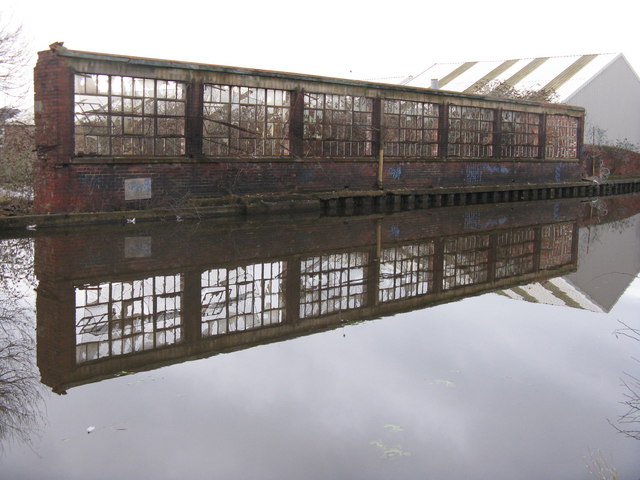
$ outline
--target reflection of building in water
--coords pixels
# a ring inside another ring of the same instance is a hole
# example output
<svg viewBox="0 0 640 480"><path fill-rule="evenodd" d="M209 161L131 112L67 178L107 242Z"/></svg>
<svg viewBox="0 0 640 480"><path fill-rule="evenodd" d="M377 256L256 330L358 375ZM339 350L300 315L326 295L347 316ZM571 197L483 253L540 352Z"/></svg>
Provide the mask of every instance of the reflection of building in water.
<svg viewBox="0 0 640 480"><path fill-rule="evenodd" d="M595 312L599 312L603 311L599 306L594 303L586 296L563 278L559 277L541 282L536 282L526 285L511 288L495 292L516 300L522 300L527 302L569 307L583 309Z"/></svg>
<svg viewBox="0 0 640 480"><path fill-rule="evenodd" d="M169 275L152 277L133 281L104 283L96 285L83 285L75 289L76 325L76 362L81 363L115 355L124 355L174 344L180 342L182 337L181 304L182 284L181 275Z"/></svg>
<svg viewBox="0 0 640 480"><path fill-rule="evenodd" d="M300 318L317 317L333 313L360 308L365 305L366 297L366 269L369 263L369 258L367 252L345 252L347 253L333 254L306 258L301 261L300 272L301 297L300 302Z"/></svg>
<svg viewBox="0 0 640 480"><path fill-rule="evenodd" d="M609 312L617 302L627 288L640 272L640 252L637 241L640 236L640 216L637 215L607 223L588 225L580 228L578 258L579 270L571 273L562 278L556 278L503 290L499 293L514 299L537 303L583 309L595 312ZM570 245L562 246L554 241L550 249L559 248L564 249L566 255L570 255ZM558 252L551 256L557 258L562 253ZM607 202L601 199L599 203ZM602 205L597 206L602 210Z"/></svg>
<svg viewBox="0 0 640 480"><path fill-rule="evenodd" d="M282 296L284 285L284 262L274 262L235 267L231 269L223 268L212 269L204 271L201 276L202 320L201 334L205 337L246 330L281 323L284 319L284 302Z"/></svg>
<svg viewBox="0 0 640 480"><path fill-rule="evenodd" d="M380 267L379 278L378 297L380 302L386 302L423 295L431 292L433 288L435 258L435 241L431 241L417 244L386 248L382 250L379 262Z"/></svg>
<svg viewBox="0 0 640 480"><path fill-rule="evenodd" d="M410 310L567 273L576 268L578 204L567 203L561 208L550 203L519 209L497 206L476 209L473 216L489 227L466 226L463 209L440 212L404 212L391 216L339 218L314 219L285 229L277 221L231 227L213 223L190 229L183 224L179 234L161 226L119 229L107 235L99 231L37 238L38 304L38 360L43 380L57 391L118 374L239 349L333 328L351 321L360 321ZM144 255L130 255L130 247L136 238L145 238ZM500 223L491 220L501 214ZM536 224L538 218L549 223Z"/></svg>

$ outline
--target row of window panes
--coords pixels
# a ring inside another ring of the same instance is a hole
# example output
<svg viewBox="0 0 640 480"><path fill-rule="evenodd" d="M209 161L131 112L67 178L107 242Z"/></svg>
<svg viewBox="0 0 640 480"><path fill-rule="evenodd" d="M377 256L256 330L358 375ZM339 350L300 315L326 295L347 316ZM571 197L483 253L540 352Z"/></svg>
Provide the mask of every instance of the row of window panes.
<svg viewBox="0 0 640 480"><path fill-rule="evenodd" d="M184 155L184 142L171 144L168 151L161 150L164 142L146 144L154 147L108 150L105 146L94 146L114 142L114 137L131 135L152 136L185 136L186 85L175 81L79 73L76 77L76 117L77 137L76 154L125 154ZM207 84L204 90L204 154L209 155L288 155L288 126L291 104L290 92L283 90ZM305 118L304 125L305 153L309 155L332 156L368 156L372 154L372 124L373 102L371 98L356 96L304 93ZM438 120L440 105L415 101L383 100L384 140L388 156L409 156L428 157L437 156ZM495 153L487 146L492 141L494 113L492 109L450 105L449 110L449 156L486 157ZM503 155L522 157L538 157L540 115L513 111L502 111ZM552 114L547 125L547 155L552 158L576 157L577 149L577 118ZM167 128L152 121L164 116L174 118ZM105 137L107 140L81 141L83 136ZM241 146L234 138L254 139ZM475 144L481 148L459 148L460 144ZM142 118L139 122L128 120L136 117ZM337 142L345 145L329 144L325 142ZM260 141L266 138L278 141Z"/></svg>

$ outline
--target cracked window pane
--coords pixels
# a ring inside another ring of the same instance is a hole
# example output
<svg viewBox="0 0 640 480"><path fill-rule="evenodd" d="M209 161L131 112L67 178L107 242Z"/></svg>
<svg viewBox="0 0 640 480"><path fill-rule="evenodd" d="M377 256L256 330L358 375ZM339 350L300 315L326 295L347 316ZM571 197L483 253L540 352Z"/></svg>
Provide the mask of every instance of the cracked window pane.
<svg viewBox="0 0 640 480"><path fill-rule="evenodd" d="M75 74L75 155L89 155L138 156L142 155L165 156L180 156L185 154L185 131L186 89L184 84L180 82L143 78L95 74Z"/></svg>
<svg viewBox="0 0 640 480"><path fill-rule="evenodd" d="M207 84L204 86L203 153L210 156L289 156L289 134L290 96L289 91L249 87Z"/></svg>

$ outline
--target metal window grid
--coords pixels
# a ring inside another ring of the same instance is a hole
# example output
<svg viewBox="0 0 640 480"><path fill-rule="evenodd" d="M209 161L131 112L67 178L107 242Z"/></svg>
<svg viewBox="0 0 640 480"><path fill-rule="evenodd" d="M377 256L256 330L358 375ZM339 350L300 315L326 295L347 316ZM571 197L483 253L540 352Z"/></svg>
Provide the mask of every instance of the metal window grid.
<svg viewBox="0 0 640 480"><path fill-rule="evenodd" d="M290 92L283 90L227 85L205 84L203 104L203 154L211 156L244 155L249 156L289 156L289 142Z"/></svg>
<svg viewBox="0 0 640 480"><path fill-rule="evenodd" d="M307 258L301 261L300 291L301 289L300 318L311 318L362 307L366 300L366 267L369 257L368 252L348 252Z"/></svg>
<svg viewBox="0 0 640 480"><path fill-rule="evenodd" d="M447 155L451 157L480 158L493 157L494 110L485 108L451 105L449 106L448 129L448 148Z"/></svg>
<svg viewBox="0 0 640 480"><path fill-rule="evenodd" d="M283 322L285 315L285 299L284 292L285 262L273 262L226 268L210 269L201 274L201 303L202 307L201 330L203 336L207 337L239 331L249 330Z"/></svg>
<svg viewBox="0 0 640 480"><path fill-rule="evenodd" d="M176 156L185 154L185 132L186 84L176 81L101 74L75 74L75 155L96 155L131 156L149 155L160 156Z"/></svg>
<svg viewBox="0 0 640 480"><path fill-rule="evenodd" d="M385 156L394 157L405 157L428 158L438 156L438 127L440 108L438 104L411 101L393 100L383 100L383 142Z"/></svg>
<svg viewBox="0 0 640 480"><path fill-rule="evenodd" d="M443 291L462 286L486 282L488 278L489 256L489 235L473 235L444 240L443 271Z"/></svg>
<svg viewBox="0 0 640 480"><path fill-rule="evenodd" d="M176 275L150 277L140 280L84 285L75 289L76 330L76 363L83 363L104 358L141 352L179 343L183 338L183 324L181 316L182 290L182 276Z"/></svg>
<svg viewBox="0 0 640 480"><path fill-rule="evenodd" d="M496 236L496 260L495 275L497 279L506 278L526 274L534 271L535 233L535 228L529 228L520 230L503 232Z"/></svg>
<svg viewBox="0 0 640 480"><path fill-rule="evenodd" d="M368 97L304 92L304 113L303 146L304 156L345 157L372 156L373 151L373 100Z"/></svg>
<svg viewBox="0 0 640 480"><path fill-rule="evenodd" d="M573 256L573 238L575 234L573 224L562 224L558 225L551 225L543 227L541 231L541 248L540 269L548 269L564 265L571 263Z"/></svg>
<svg viewBox="0 0 640 480"><path fill-rule="evenodd" d="M578 119L567 115L548 115L546 123L546 158L554 159L571 158L577 158Z"/></svg>
<svg viewBox="0 0 640 480"><path fill-rule="evenodd" d="M433 241L426 243L388 248L382 250L380 258L380 268L378 292L378 297L381 302L386 302L428 294L432 289L435 247Z"/></svg>
<svg viewBox="0 0 640 480"><path fill-rule="evenodd" d="M501 111L501 135L500 156L510 158L537 158L540 153L540 135L541 115L539 114L506 110Z"/></svg>

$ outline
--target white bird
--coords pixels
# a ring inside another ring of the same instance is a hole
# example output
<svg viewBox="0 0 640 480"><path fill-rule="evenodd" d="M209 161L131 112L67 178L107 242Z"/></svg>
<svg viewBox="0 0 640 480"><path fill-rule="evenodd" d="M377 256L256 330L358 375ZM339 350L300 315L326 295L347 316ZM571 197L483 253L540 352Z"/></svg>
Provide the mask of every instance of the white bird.
<svg viewBox="0 0 640 480"><path fill-rule="evenodd" d="M136 219L134 218L130 218L125 221L128 221L126 222L130 224L134 224L136 223Z"/></svg>
<svg viewBox="0 0 640 480"><path fill-rule="evenodd" d="M30 225L26 226L26 229L31 231L35 231L37 229L37 225L33 224L34 225Z"/></svg>

